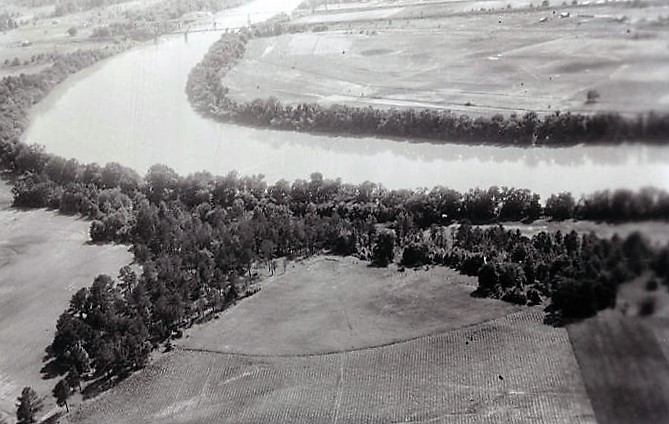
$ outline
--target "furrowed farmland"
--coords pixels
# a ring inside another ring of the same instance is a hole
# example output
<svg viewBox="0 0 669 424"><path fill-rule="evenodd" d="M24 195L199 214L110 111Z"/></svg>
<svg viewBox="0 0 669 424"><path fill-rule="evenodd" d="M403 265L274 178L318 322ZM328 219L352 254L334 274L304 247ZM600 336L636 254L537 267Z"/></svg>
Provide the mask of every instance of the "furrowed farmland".
<svg viewBox="0 0 669 424"><path fill-rule="evenodd" d="M591 423L595 421L565 329L547 327L542 323L543 313L533 309L478 325L382 347L333 354L283 357L241 355L190 351L180 349L161 358L143 372L122 383L117 389L95 402L84 406L68 420L73 423L95 423L104 417L105 423L150 422L207 423L224 422L247 423L270 422L360 422L535 423Z"/></svg>

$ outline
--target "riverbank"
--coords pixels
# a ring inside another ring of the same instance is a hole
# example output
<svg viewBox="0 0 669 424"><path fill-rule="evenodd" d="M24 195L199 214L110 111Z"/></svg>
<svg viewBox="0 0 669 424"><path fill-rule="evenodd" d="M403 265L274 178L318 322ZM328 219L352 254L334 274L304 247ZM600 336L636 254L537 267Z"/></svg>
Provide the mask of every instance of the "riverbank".
<svg viewBox="0 0 669 424"><path fill-rule="evenodd" d="M60 316L73 326L60 326L52 350L55 363L70 375L80 365L70 352L84 350L98 380L86 382L85 393L94 392L100 382L114 384L145 365L150 349L169 348L173 339L181 337L186 327L213 317L242 294L255 279L253 271L258 264L271 266L272 260L290 255L313 255L325 250L345 254L356 253L362 258L401 262L410 267L410 251L421 253L423 241L429 255L422 264L449 264L475 275L486 260L475 243L456 249L449 245L439 224L444 220L469 216L474 219L499 217L505 209L511 218L522 219L537 211L537 197L523 191L500 194L494 191L476 190L461 194L440 190L427 200L422 192L388 192L371 183L356 187L313 174L310 181L281 182L268 187L261 177L214 176L206 172L183 176L166 166L152 166L144 178L119 165L85 165L36 150L25 150L11 160L24 174L17 185L18 199L33 207L47 206L94 217L91 234L98 240L132 241L136 261L145 267L141 275L126 273L117 281L100 279ZM638 261L637 251L646 249L645 242L631 236L622 250L622 241L584 238L581 253L578 236L546 235L531 241L499 230L491 235L515 244L513 256L524 253L538 259L540 244L570 258L573 268L551 257L540 258L547 263L529 263L520 273L518 263L508 263L512 248L498 257L499 246L483 246L498 281L489 281L494 296L506 296L510 278L517 277L512 302L522 303L526 292L548 302L553 293L552 281L542 274L549 264L568 284L576 272L595 272L575 259L593 254L585 247L597 244L606 255L606 265L613 263L610 252L624 251L624 257L615 257L623 272L610 280L605 267L593 287L611 284L613 288ZM120 102L131 114L143 109L138 92L130 90L131 102ZM154 102L151 109L159 109L158 125L168 125L164 110L155 104L180 108L172 98L165 102ZM197 145L183 142L198 135L182 130L177 135L180 143L194 150ZM100 126L90 133L79 134L97 149ZM97 90L91 101L101 103L104 114L115 114ZM545 334L538 315L532 317L532 333ZM184 393L177 391L171 405L189 405ZM99 316L87 313L88 304L110 313ZM405 370L408 364L398 359L392 369ZM125 120L123 128L141 126L136 120ZM520 278L525 272L537 274L542 280ZM449 216L453 207L463 206L462 215ZM143 86L152 76L129 81ZM170 149L158 139L152 149ZM396 250L386 244L397 234ZM427 231L434 229L429 241L420 239ZM135 414L133 410L114 407L117 412ZM660 256L660 252L649 248L648 257ZM119 140L107 148L121 150ZM160 404L156 419L165 418ZM80 133L80 126L64 121ZM175 62L185 69L189 61ZM520 348L527 347L513 340L509 341ZM147 391L141 383L134 390ZM101 403L91 402L91 409L105 403ZM137 140L121 139L130 145ZM569 347L562 338L560 346Z"/></svg>
<svg viewBox="0 0 669 424"><path fill-rule="evenodd" d="M669 121L662 100L657 113L638 110L637 117L625 117L614 108L575 109L572 103L564 113L534 108L529 103L520 108L508 100L543 98L547 95L560 97L564 91L571 97L576 86L586 107L599 102L600 94L568 69L607 69L603 62L588 65L586 59L593 54L586 49L582 53L584 57L558 69L543 69L546 55L555 56L555 52L543 48L568 36L558 31L547 40L545 29L537 28L528 48L527 34L511 43L516 48L493 55L497 59L509 56L504 83L528 94L497 93L505 100L505 109L524 114L458 115L441 107L428 109L379 107L377 88L399 90L414 101L413 91L421 91L417 85L427 84L432 97L442 72L459 81L465 75L480 74L471 70L498 43L481 47L479 41L472 65L450 70L451 54L431 56L434 43L443 43L442 30L421 28L413 31L403 28L398 33L389 18L387 25L393 29L361 28L360 35L348 25L329 31L327 26L279 21L235 34L224 35L190 74L187 90L191 103L201 114L219 121L282 130L357 136L399 137L439 144L453 143L519 146L558 146L614 144L630 141L665 145ZM290 93L296 88L278 87L279 97L252 98L257 95L271 95L276 84L266 81L253 71L247 72L242 68L236 79L227 77L241 60L265 74L278 75L279 81L289 80L296 82L306 75L307 86L299 90L306 99L291 102ZM599 33L611 25L597 20L593 25L582 19L567 29L570 39L588 36L588 31ZM480 34L467 32L438 49L460 51L480 39ZM521 21L496 31L509 36L520 33L515 29L547 11L531 9L520 15ZM551 82L530 81L525 89L522 75L511 74L508 68L514 64L537 79L541 68ZM324 61L329 64L326 68L338 70L338 80L329 85L331 77L308 66ZM485 95L493 86L462 82L476 95ZM308 85L314 78L320 92L331 91L334 101L323 101ZM599 51L623 41L615 38L590 47ZM391 76L392 83L402 87L385 87L379 69ZM638 54L640 47L628 39L627 51ZM651 43L644 55L656 55L659 45ZM651 93L660 80L643 80ZM530 49L518 59L512 51ZM449 88L462 93L462 88L449 81ZM630 81L625 87L635 87L643 82ZM610 105L623 102L623 98L612 98ZM396 50L380 49L380 45L392 45ZM350 98L365 98L350 105ZM231 91L227 82L241 88ZM486 60L485 68L497 69ZM462 105L477 107L471 100ZM634 62L636 56L632 55L625 60ZM477 13L467 19L481 19ZM245 60L249 46L253 53ZM554 74L561 82L552 83ZM665 66L660 59L654 66ZM401 56L408 51L415 56ZM580 25L585 22L594 27Z"/></svg>

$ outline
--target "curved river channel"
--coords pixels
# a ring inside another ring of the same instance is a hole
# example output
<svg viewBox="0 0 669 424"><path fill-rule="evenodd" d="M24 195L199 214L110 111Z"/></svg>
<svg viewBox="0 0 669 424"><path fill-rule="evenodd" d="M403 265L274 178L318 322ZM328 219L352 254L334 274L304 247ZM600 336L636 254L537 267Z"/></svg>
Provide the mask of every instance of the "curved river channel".
<svg viewBox="0 0 669 424"><path fill-rule="evenodd" d="M529 149L502 147L420 144L372 138L334 137L273 131L223 124L202 118L192 110L184 91L188 73L220 35L214 31L166 38L121 54L84 71L53 91L33 112L30 126L24 135L24 142L42 144L51 152L83 162L118 162L144 173L154 163L164 163L183 175L202 170L222 175L236 169L240 174L264 174L269 183L282 179L308 178L315 170L330 178L341 177L344 182L359 183L367 180L380 183L389 188L411 188L444 185L461 191L477 186L485 188L494 185L530 188L545 198L552 193L568 190L577 195L607 188L638 188L652 186L669 189L669 148L638 145ZM259 21L279 12L292 10L301 0L257 0L242 7L224 12L216 17L218 28L233 27L245 24L248 19Z"/></svg>

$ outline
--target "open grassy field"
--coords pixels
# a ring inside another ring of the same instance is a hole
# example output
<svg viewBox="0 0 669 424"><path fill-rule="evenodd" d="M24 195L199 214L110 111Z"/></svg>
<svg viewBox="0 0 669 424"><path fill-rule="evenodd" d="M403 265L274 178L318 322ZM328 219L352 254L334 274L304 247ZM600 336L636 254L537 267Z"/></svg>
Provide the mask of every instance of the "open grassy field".
<svg viewBox="0 0 669 424"><path fill-rule="evenodd" d="M59 215L53 212L44 210L22 211L10 208L11 196L7 183L0 182L0 418L7 417L12 422L15 410L14 403L24 386L31 385L40 395L46 397L47 410L54 405L51 395L54 380L45 381L41 379L40 371L45 347L52 341L56 320L68 304L70 298L79 287L89 286L97 274L106 273L116 276L120 267L131 262L132 256L125 246L106 245L102 246L88 244L89 221Z"/></svg>
<svg viewBox="0 0 669 424"><path fill-rule="evenodd" d="M265 357L178 350L162 357L144 371L130 378L106 395L85 405L67 419L72 423L219 423L223 422L238 423L361 423L436 422L453 423L591 423L595 421L565 329L550 328L542 324L543 313L532 309L478 325L382 347L335 354L291 357Z"/></svg>
<svg viewBox="0 0 669 424"><path fill-rule="evenodd" d="M409 269L402 273L394 267L383 269L369 268L367 264L350 257L317 257L290 265L285 273L265 281L259 293L221 314L220 319L192 329L179 345L189 348L262 355L284 355L335 352L377 346L462 327L501 317L518 310L516 306L488 299L477 299L470 296L476 287L476 278L462 276L450 269L434 267L427 271Z"/></svg>
<svg viewBox="0 0 669 424"><path fill-rule="evenodd" d="M585 112L612 110L628 113L652 110L669 111L669 86L665 77L669 72L669 51L666 43L669 25L657 23L658 16L669 14L667 3L644 2L645 8L634 8L622 2L583 6L557 6L549 8L515 9L527 4L511 2L512 10L500 5L480 5L475 2L438 2L433 4L394 5L390 8L358 7L353 11L324 13L298 18L297 22L327 18L340 23L328 23L328 31L304 33L254 40L249 45L245 58L223 79L233 98L246 101L273 96L287 102L339 103L385 107L414 107L445 108L458 113L485 114L533 111L549 113L557 109ZM602 95L594 104L586 104L586 92L593 89ZM484 13L466 12L480 7L501 9ZM364 18L365 22L356 22L355 16ZM559 18L560 13L569 13L569 17Z"/></svg>

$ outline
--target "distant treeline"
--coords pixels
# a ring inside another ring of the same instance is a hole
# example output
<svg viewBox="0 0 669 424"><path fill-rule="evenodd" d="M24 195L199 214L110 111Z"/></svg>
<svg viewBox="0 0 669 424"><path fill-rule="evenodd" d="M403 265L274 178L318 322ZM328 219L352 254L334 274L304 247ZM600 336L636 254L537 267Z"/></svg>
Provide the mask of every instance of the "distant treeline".
<svg viewBox="0 0 669 424"><path fill-rule="evenodd" d="M207 12L216 13L224 9L235 7L248 2L250 0L164 0L140 9L130 10L125 12L126 19L135 20L143 20L154 21L171 20L180 18L188 13L202 11Z"/></svg>
<svg viewBox="0 0 669 424"><path fill-rule="evenodd" d="M159 20L166 19L176 19L187 13L195 11L205 11L216 12L225 8L235 6L243 3L249 0L162 0L162 1L138 8L128 10L129 17L138 17L155 18ZM46 2L48 4L56 3L54 12L54 16L60 16L96 8L101 8L111 6L128 0L75 0L55 1L51 0Z"/></svg>
<svg viewBox="0 0 669 424"><path fill-rule="evenodd" d="M250 0L164 0L141 8L125 10L123 14L124 20L120 22L113 22L97 28L92 32L91 37L96 38L121 37L139 41L144 41L155 37L159 35L177 31L180 27L178 20L188 13L197 12L207 12L216 13L223 9L236 7Z"/></svg>
<svg viewBox="0 0 669 424"><path fill-rule="evenodd" d="M636 234L624 240L542 233L530 239L497 227L484 231L465 224L453 235L446 225L459 221L486 223L501 221L529 221L544 216L557 218L590 217L612 220L669 218L669 194L655 189L598 193L576 200L569 194L555 195L542 208L539 196L527 190L502 188L475 189L462 193L439 186L431 190L388 190L369 182L353 186L312 173L310 180L280 181L268 186L261 176L216 176L203 172L183 177L164 165L153 165L144 178L120 164L83 164L46 153L42 147L20 143L29 108L68 75L112 53L108 52L85 52L64 56L50 69L31 76L7 77L0 82L0 164L16 181L13 189L15 206L53 208L65 213L80 213L92 218L90 233L92 240L130 243L137 268L123 267L116 279L100 275L89 288L79 289L57 321L55 338L48 349L51 361L44 373L64 376L55 389L60 398L81 387L82 380L96 386L122 377L145 364L152 349L180 335L183 328L212 317L240 297L250 294L250 284L257 278L253 270L281 258L302 257L324 252L340 255L355 255L381 267L399 261L404 266L444 264L479 277L479 293L518 303L550 303L554 311L567 317L586 316L612 304L618 284L651 269L663 283L669 281L669 246L657 250ZM243 51L243 42L229 47ZM577 305L572 299L586 299Z"/></svg>
<svg viewBox="0 0 669 424"><path fill-rule="evenodd" d="M45 4L55 4L53 16L58 17L70 14L88 10L110 6L116 4L125 2L127 0L60 0L56 1L46 1ZM30 0L26 2L30 4Z"/></svg>
<svg viewBox="0 0 669 424"><path fill-rule="evenodd" d="M187 94L194 108L202 114L217 120L282 130L391 137L424 140L434 143L461 143L526 146L564 146L578 144L611 144L629 141L663 144L669 140L669 115L662 115L651 112L629 119L615 113L588 115L556 112L541 118L532 111L521 116L513 114L508 117L498 114L491 117L471 117L435 109L378 109L370 106L364 107L341 105L324 106L308 103L285 105L276 98L257 99L247 103L238 102L228 97L229 89L222 84L223 77L245 53L245 46L250 38L276 35L286 31L301 31L305 29L274 22L260 27L255 27L237 34L224 34L220 40L214 43L204 58L191 72L187 86Z"/></svg>
<svg viewBox="0 0 669 424"><path fill-rule="evenodd" d="M145 21L137 20L135 21L114 22L94 29L91 34L91 38L117 38L128 39L138 41L144 41L152 39L160 35L171 32L176 31L177 27L176 23L163 21Z"/></svg>

